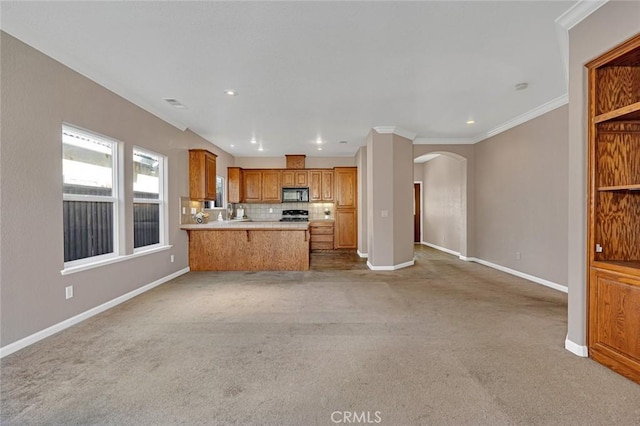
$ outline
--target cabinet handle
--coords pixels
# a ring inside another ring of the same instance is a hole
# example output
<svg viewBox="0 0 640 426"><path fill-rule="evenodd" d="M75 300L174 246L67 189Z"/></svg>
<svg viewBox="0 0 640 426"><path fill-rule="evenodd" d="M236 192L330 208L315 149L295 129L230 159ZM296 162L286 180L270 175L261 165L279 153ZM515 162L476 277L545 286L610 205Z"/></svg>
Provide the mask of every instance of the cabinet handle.
<svg viewBox="0 0 640 426"><path fill-rule="evenodd" d="M249 230L245 230L246 234L247 242L250 242L251 241L250 236L250 232Z"/></svg>

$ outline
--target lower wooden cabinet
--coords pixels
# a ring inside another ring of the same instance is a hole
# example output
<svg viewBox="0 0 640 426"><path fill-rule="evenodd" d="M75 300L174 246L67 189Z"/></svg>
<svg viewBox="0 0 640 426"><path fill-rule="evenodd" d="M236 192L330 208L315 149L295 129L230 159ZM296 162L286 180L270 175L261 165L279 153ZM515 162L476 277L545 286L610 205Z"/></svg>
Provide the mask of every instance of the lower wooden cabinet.
<svg viewBox="0 0 640 426"><path fill-rule="evenodd" d="M592 268L589 286L589 355L595 360L607 366L621 374L635 381L640 383L640 277L621 272Z"/></svg>
<svg viewBox="0 0 640 426"><path fill-rule="evenodd" d="M337 249L348 248L353 249L357 248L357 211L354 207L353 209L340 209L336 210L335 219L335 234L334 247Z"/></svg>
<svg viewBox="0 0 640 426"><path fill-rule="evenodd" d="M334 221L323 221L313 222L310 223L310 250L334 250Z"/></svg>

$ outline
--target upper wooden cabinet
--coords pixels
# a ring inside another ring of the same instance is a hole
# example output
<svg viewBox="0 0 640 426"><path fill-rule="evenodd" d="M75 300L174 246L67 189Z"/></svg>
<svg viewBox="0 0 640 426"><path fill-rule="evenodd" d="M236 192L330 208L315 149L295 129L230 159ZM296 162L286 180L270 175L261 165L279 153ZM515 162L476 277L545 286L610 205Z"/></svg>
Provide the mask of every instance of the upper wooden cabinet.
<svg viewBox="0 0 640 426"><path fill-rule="evenodd" d="M309 186L308 177L308 170L283 170L281 174L281 183L282 187L305 187Z"/></svg>
<svg viewBox="0 0 640 426"><path fill-rule="evenodd" d="M255 202L257 203L262 201L262 170L244 170L244 197L243 202L249 202L247 203Z"/></svg>
<svg viewBox="0 0 640 426"><path fill-rule="evenodd" d="M239 203L244 201L244 187L243 170L238 167L229 167L227 172L228 190L227 197L229 203Z"/></svg>
<svg viewBox="0 0 640 426"><path fill-rule="evenodd" d="M357 167L334 167L335 191L334 195L337 209L344 208L357 208L357 203L356 195L357 193Z"/></svg>
<svg viewBox="0 0 640 426"><path fill-rule="evenodd" d="M262 202L271 203L277 203L281 202L281 184L280 180L281 172L280 170L262 170Z"/></svg>
<svg viewBox="0 0 640 426"><path fill-rule="evenodd" d="M588 348L590 357L640 383L640 120L640 34L586 65L589 71L589 170L588 235L588 260L590 268L588 290Z"/></svg>
<svg viewBox="0 0 640 426"><path fill-rule="evenodd" d="M189 152L189 194L191 199L196 200L216 200L216 155L204 149L191 149Z"/></svg>
<svg viewBox="0 0 640 426"><path fill-rule="evenodd" d="M334 174L333 170L322 170L318 169L309 171L310 201L333 201L333 182Z"/></svg>

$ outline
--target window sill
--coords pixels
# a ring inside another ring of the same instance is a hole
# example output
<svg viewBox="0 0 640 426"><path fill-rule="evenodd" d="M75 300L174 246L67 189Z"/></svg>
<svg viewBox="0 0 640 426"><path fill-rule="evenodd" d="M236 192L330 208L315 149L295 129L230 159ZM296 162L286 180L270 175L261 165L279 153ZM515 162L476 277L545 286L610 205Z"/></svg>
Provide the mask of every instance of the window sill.
<svg viewBox="0 0 640 426"><path fill-rule="evenodd" d="M171 249L174 245L166 245L139 251L132 254L114 257L107 259L75 266L66 268L60 271L61 275L68 275L79 272L92 269L103 266L133 259L139 257Z"/></svg>

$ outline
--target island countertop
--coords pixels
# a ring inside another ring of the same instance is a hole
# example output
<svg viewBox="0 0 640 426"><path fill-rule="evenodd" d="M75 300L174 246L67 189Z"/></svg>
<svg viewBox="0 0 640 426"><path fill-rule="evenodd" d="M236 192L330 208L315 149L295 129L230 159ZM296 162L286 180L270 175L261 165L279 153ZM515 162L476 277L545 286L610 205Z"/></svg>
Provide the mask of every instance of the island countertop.
<svg viewBox="0 0 640 426"><path fill-rule="evenodd" d="M180 229L189 231L206 230L307 230L309 227L309 222L291 222L269 221L241 221L214 221L204 224L184 224L180 226Z"/></svg>
<svg viewBox="0 0 640 426"><path fill-rule="evenodd" d="M309 222L241 221L220 222L216 221L205 224L186 224L180 226L189 234L189 263L191 271L255 271L278 270L308 270L310 242Z"/></svg>

